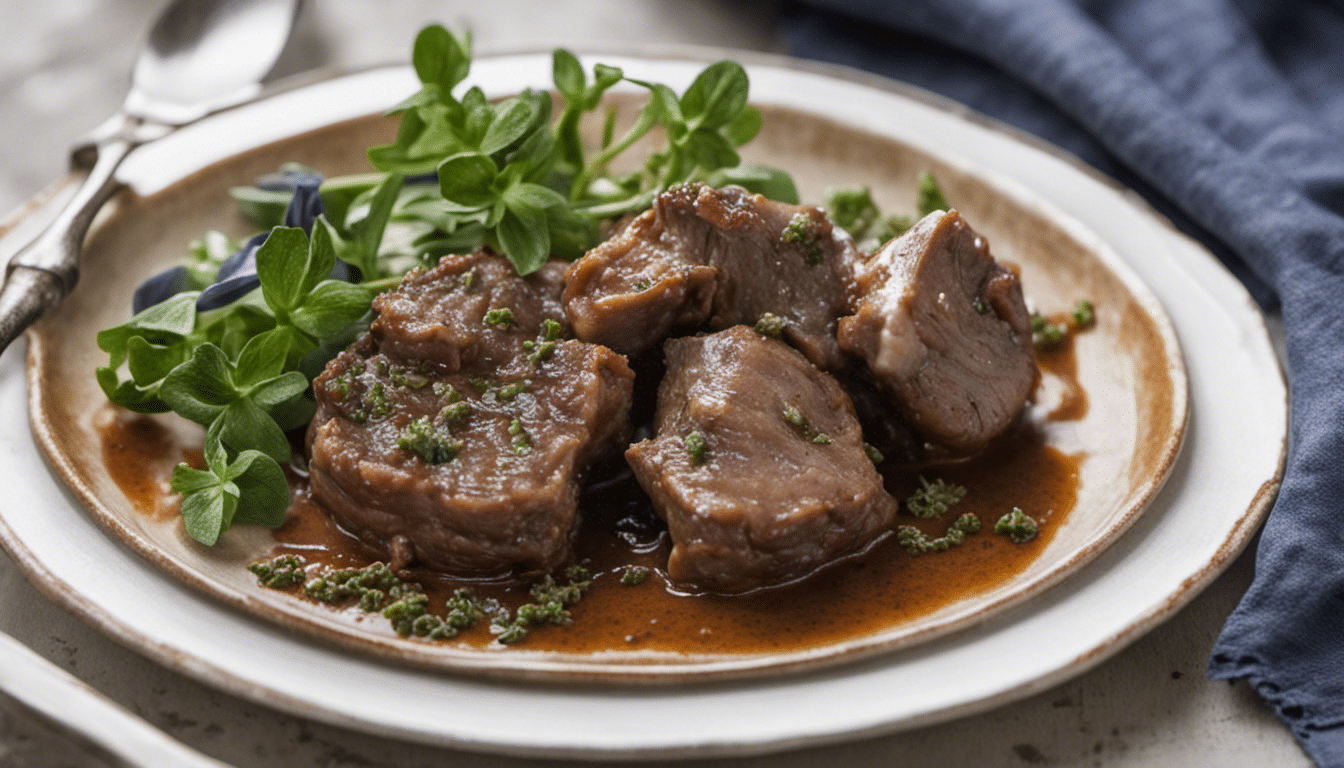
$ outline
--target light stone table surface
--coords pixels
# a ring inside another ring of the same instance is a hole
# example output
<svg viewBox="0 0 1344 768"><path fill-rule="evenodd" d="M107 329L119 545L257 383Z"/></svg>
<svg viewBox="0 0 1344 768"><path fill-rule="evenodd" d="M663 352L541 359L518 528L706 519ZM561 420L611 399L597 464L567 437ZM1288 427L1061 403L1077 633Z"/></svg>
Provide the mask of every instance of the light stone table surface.
<svg viewBox="0 0 1344 768"><path fill-rule="evenodd" d="M1245 685L1208 681L1203 674L1208 652L1223 621L1250 583L1254 560L1249 551L1185 609L1128 648L1083 676L1028 699L960 721L860 742L755 758L679 763L688 766L868 766L1305 766L1309 761L1265 704ZM501 768L564 763L462 753L393 741L296 718L216 691L126 650L40 595L0 552L0 628L172 736L208 755L236 766L351 766ZM463 2L317 0L310 2L280 67L286 73L322 65L355 65L407 59L413 34L426 22L439 21L472 29L479 50L615 43L690 43L783 52L774 28L776 8L772 3L582 0ZM67 147L114 110L124 95L127 73L147 28L164 3L141 0L0 0L0 210L11 210L64 170ZM100 764L24 713L0 708L0 768L49 768Z"/></svg>

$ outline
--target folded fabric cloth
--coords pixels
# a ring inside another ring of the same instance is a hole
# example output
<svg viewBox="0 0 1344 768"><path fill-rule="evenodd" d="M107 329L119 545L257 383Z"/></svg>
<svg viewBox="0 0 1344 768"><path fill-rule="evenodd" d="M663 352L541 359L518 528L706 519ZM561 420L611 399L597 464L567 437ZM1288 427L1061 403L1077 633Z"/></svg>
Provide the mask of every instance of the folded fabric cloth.
<svg viewBox="0 0 1344 768"><path fill-rule="evenodd" d="M1226 625L1213 650L1208 674L1217 679L1246 677L1274 707L1319 766L1344 766L1344 497L1344 3L1319 0L907 0L797 0L784 9L785 32L795 54L865 68L938 92L1048 139L1143 193L1152 203L1221 256L1264 307L1281 306L1286 336L1292 413L1287 471L1258 548L1254 583Z"/></svg>

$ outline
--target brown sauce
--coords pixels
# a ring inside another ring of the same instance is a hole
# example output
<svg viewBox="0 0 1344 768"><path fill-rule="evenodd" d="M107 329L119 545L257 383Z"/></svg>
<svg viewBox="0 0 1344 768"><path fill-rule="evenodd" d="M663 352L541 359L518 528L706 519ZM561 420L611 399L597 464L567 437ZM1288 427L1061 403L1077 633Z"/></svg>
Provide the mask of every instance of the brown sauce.
<svg viewBox="0 0 1344 768"><path fill-rule="evenodd" d="M983 529L948 551L911 556L890 535L860 555L848 558L794 584L735 596L688 594L670 587L662 572L669 547L665 534L619 535L585 518L576 549L578 558L594 575L591 591L571 610L575 622L565 627L537 626L523 644L528 650L576 653L632 649L698 654L753 654L800 650L898 626L998 584L1021 572L1041 553L1074 505L1081 456L1068 456L1045 444L1036 428L1025 421L980 456L962 463L917 469L890 465L882 467L889 491L900 500L909 496L921 475L967 486L969 493L943 520L921 520L902 513L899 523L915 525L932 537L942 535L956 515L969 511L980 517ZM115 481L139 510L157 520L167 520L176 514L177 499L168 486L172 468L181 460L200 462L199 451L185 448L156 419L115 411L102 427L104 459ZM377 557L338 526L309 498L304 477L291 473L294 498L286 524L274 531L275 554L297 553L316 567L363 566ZM528 579L461 579L412 568L410 576L424 585L434 607L462 585L512 606L527 602ZM1019 546L991 532L996 519L1016 505L1041 523L1037 539ZM483 622L450 642L473 648L497 647ZM637 587L620 584L621 569L631 564L649 567L649 578ZM602 510L591 510L590 518L601 517Z"/></svg>
<svg viewBox="0 0 1344 768"><path fill-rule="evenodd" d="M1079 330L1070 317L1054 316L1047 319L1053 323L1067 325L1072 331L1064 336L1061 344L1054 349L1036 352L1037 365L1043 373L1053 374L1062 386L1058 405L1047 414L1047 419L1055 421L1076 421L1085 417L1089 408L1088 395L1079 382L1077 360L1074 350L1074 334Z"/></svg>

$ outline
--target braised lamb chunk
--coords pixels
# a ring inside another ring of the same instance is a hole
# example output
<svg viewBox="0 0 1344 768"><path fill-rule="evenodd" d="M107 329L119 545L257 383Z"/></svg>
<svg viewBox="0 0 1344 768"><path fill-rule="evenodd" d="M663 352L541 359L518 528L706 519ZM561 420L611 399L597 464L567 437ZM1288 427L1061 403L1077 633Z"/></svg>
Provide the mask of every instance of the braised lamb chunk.
<svg viewBox="0 0 1344 768"><path fill-rule="evenodd" d="M473 364L499 365L516 357L524 341L537 336L545 319L561 322L563 335L570 336L560 300L566 263L552 259L534 274L520 278L508 261L484 247L471 253L445 256L432 270L410 273L396 290L377 297L372 304L379 315L370 328L384 353L402 358L434 361L450 372Z"/></svg>
<svg viewBox="0 0 1344 768"><path fill-rule="evenodd" d="M839 321L840 347L866 361L883 389L892 395L902 415L924 438L957 453L971 453L1008 428L1022 410L1038 379L1031 343L1030 321L1017 276L994 262L986 242L955 211L931 213L905 234L890 242L856 269L857 298L854 314Z"/></svg>
<svg viewBox="0 0 1344 768"><path fill-rule="evenodd" d="M665 343L668 372L659 390L655 438L630 446L625 457L669 528L673 544L667 573L675 582L717 592L737 592L790 581L870 544L890 528L898 505L883 489L882 479L862 447L862 434L851 403L835 380L786 345L739 326L711 335L680 338Z"/></svg>
<svg viewBox="0 0 1344 768"><path fill-rule="evenodd" d="M563 304L577 336L633 356L652 348L668 335L707 323L714 330L766 320L774 322L775 332L822 369L839 370L846 361L835 340L837 318L845 313L853 265L858 257L850 236L831 225L822 209L774 202L735 186L715 189L701 185L682 185L657 196L652 207L573 265L568 272Z"/></svg>
<svg viewBox="0 0 1344 768"><path fill-rule="evenodd" d="M381 303L395 318L380 317L371 332L332 362L313 384L319 410L308 431L311 494L341 525L393 559L397 568L414 561L433 569L465 575L501 573L512 568L549 571L570 559L577 526L578 472L627 438L633 374L622 356L598 345L559 338L563 326L545 313L558 310L554 295L539 298L533 280L493 269L499 257L476 254L474 259L450 259L433 272L450 286L430 286L420 274ZM512 309L513 325L494 322L488 313L498 305ZM488 282L462 287L461 277L473 269Z"/></svg>

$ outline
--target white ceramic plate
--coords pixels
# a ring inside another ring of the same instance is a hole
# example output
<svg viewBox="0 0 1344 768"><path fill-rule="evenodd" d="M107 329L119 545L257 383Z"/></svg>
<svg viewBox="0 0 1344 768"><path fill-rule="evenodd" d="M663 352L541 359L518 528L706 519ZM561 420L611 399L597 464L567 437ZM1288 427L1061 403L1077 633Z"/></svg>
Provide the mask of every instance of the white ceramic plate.
<svg viewBox="0 0 1344 768"><path fill-rule="evenodd" d="M129 646L220 687L281 708L372 731L474 749L550 755L719 754L751 752L856 736L946 719L1029 694L1099 662L1192 598L1243 546L1272 498L1283 457L1286 394L1259 315L1242 289L1205 251L1179 235L1128 194L1041 147L952 107L861 75L749 56L754 99L832 115L838 121L907 142L994 178L999 185L1043 198L1080 221L1135 270L1167 306L1186 354L1194 413L1184 451L1167 486L1132 531L1068 581L1013 610L933 644L828 671L753 682L661 690L540 687L490 683L404 669L322 648L198 597L114 542L74 506L46 472L27 434L22 376L12 354L0 366L0 426L9 456L0 473L14 491L0 506L0 530L7 548L42 588ZM414 87L407 70L375 70L306 88L199 125L132 158L124 174L141 194L153 193L195 168L275 138L378 110ZM549 56L518 56L479 61L472 76L501 94L546 81ZM689 81L700 62L604 58L659 80Z"/></svg>

